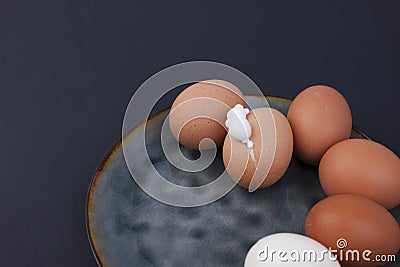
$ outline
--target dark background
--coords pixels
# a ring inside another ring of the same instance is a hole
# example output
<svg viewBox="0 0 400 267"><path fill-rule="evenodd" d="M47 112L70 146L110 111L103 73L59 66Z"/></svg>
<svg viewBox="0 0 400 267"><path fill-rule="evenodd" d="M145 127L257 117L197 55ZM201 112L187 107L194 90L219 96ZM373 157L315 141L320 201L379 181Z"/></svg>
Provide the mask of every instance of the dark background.
<svg viewBox="0 0 400 267"><path fill-rule="evenodd" d="M343 93L352 108L354 123L371 137L387 146L399 155L400 151L399 97L400 93L400 5L398 1L277 1L268 3L241 1L95 1L11 1L0 0L0 171L0 266L96 266L86 235L85 220L85 198L92 174L105 152L120 136L124 111L135 89L149 76L170 65L190 60L210 60L225 63L241 70L253 79L266 94L294 97L302 88L319 83L331 85Z"/></svg>

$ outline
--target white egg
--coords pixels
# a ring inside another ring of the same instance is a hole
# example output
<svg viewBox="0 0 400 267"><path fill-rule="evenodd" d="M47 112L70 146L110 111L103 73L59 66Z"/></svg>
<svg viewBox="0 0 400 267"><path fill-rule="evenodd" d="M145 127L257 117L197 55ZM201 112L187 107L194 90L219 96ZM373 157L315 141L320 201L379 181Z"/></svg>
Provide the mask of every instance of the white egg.
<svg viewBox="0 0 400 267"><path fill-rule="evenodd" d="M276 267L283 266L301 266L305 267L311 266L340 267L340 265L332 253L320 243L308 237L302 235L290 233L277 233L265 237L259 240L249 251L246 257L244 267L251 267L272 266Z"/></svg>

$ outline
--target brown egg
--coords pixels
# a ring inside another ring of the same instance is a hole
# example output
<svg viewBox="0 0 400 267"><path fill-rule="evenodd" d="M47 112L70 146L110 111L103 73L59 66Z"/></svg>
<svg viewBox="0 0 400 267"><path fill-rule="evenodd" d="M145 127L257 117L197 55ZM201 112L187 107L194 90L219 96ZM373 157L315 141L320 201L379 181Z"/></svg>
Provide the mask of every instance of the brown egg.
<svg viewBox="0 0 400 267"><path fill-rule="evenodd" d="M178 95L173 104L170 112L169 119L170 129L179 142L185 146L194 149L199 149L200 141L207 138L213 140L217 146L222 146L226 133L225 123L227 111L237 104L241 104L247 106L242 93L236 86L228 82L220 80L207 80L192 85L187 88ZM201 149L209 149L213 148L210 142L208 143L202 143Z"/></svg>
<svg viewBox="0 0 400 267"><path fill-rule="evenodd" d="M349 193L361 195L369 198L379 203L388 209L393 208L400 204L400 159L391 151L382 145L371 140L359 139L349 139L338 143L331 147L324 155L321 160L319 168L319 175L321 184L327 195L331 195L343 193Z"/></svg>
<svg viewBox="0 0 400 267"><path fill-rule="evenodd" d="M248 189L253 178L257 181L264 181L257 189L263 189L273 184L279 180L285 172L290 162L293 149L293 138L291 129L289 123L283 114L276 110L271 108L256 108L247 115L247 120L249 121L252 131L250 139L254 144L254 153L255 163L250 155L251 151L246 144L232 138L228 134L225 140L223 148L223 160L227 171L234 181L238 181L239 185Z"/></svg>
<svg viewBox="0 0 400 267"><path fill-rule="evenodd" d="M311 210L307 217L305 227L306 235L314 239L327 247L337 251L336 255L341 262L342 266L382 266L384 262L373 261L376 255L396 255L400 247L400 227L396 220L384 207L369 199L361 196L348 194L340 194L326 198L315 205ZM358 250L359 260L357 263L357 253L353 251ZM370 254L365 250L369 250L373 253ZM355 253L352 259L353 252Z"/></svg>
<svg viewBox="0 0 400 267"><path fill-rule="evenodd" d="M293 101L288 112L288 119L291 125L293 131L296 155L303 161L309 164L316 165L320 160L323 154L333 145L338 142L349 138L352 130L352 115L348 104L343 96L337 91L330 87L322 85L316 85L308 88L301 92Z"/></svg>

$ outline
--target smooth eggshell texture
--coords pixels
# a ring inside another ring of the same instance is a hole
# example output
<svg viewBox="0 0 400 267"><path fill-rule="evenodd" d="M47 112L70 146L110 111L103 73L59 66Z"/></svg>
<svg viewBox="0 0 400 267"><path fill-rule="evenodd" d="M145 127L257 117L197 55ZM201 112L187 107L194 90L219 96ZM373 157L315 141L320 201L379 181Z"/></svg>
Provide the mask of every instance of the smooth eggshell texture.
<svg viewBox="0 0 400 267"><path fill-rule="evenodd" d="M199 145L201 140L208 138L213 140L217 146L222 146L226 133L225 123L227 111L238 103L247 106L242 93L236 86L228 82L220 80L207 80L191 85L179 94L172 105L169 117L169 123L172 134L176 137L179 142L185 146L194 149L199 149ZM201 149L210 149L214 146L202 144Z"/></svg>
<svg viewBox="0 0 400 267"><path fill-rule="evenodd" d="M267 267L265 266L282 267L294 266L303 267L340 267L339 263L330 259L334 256L331 254L325 253L328 249L316 241L308 237L302 235L291 233L277 233L264 237L256 242L249 251L245 259L244 267ZM304 256L301 254L305 251L311 251L315 252L315 258L321 258L321 255L326 255L322 260L303 260ZM285 256L279 258L276 252L281 251L286 252ZM291 251L299 252L299 254L290 254Z"/></svg>
<svg viewBox="0 0 400 267"><path fill-rule="evenodd" d="M338 142L349 138L352 130L352 115L348 104L343 96L337 91L330 87L322 85L316 85L306 89L296 96L291 105L288 112L288 119L291 125L293 131L296 155L303 161L309 164L316 165L320 160L323 154L333 145Z"/></svg>
<svg viewBox="0 0 400 267"><path fill-rule="evenodd" d="M338 143L331 147L324 155L321 160L319 167L319 175L321 184L327 195L331 195L343 193L350 193L364 196L376 201L388 209L393 208L400 204L400 158L387 148L380 144L370 140L360 139L349 139Z"/></svg>
<svg viewBox="0 0 400 267"><path fill-rule="evenodd" d="M344 256L347 250L358 250L360 254L360 261L347 261L345 256L341 262L342 266L380 266L385 263L373 261L367 262L363 260L362 253L366 250L371 250L370 259L374 259L375 255L396 255L400 247L400 227L396 220L384 207L369 199L361 196L348 194L340 194L325 198L313 207L307 217L305 227L306 235L316 240L325 246L334 250L339 250L343 246L338 247L337 243L339 239L345 239L347 243L346 247L342 249Z"/></svg>
<svg viewBox="0 0 400 267"><path fill-rule="evenodd" d="M227 135L223 147L223 161L227 171L234 181L238 181L239 185L245 188L249 188L250 183L253 178L263 182L257 189L263 189L273 184L279 180L285 172L290 162L293 150L293 137L290 125L285 116L277 110L270 108L256 108L246 115L252 129L252 134L249 139L254 142L254 154L257 164L257 172L253 161L250 155L250 150L247 145Z"/></svg>

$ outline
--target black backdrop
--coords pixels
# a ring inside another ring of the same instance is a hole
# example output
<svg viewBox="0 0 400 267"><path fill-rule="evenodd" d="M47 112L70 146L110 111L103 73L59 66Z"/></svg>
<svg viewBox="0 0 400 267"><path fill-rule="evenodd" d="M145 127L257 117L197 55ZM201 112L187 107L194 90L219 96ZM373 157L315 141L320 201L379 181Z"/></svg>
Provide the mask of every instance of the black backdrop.
<svg viewBox="0 0 400 267"><path fill-rule="evenodd" d="M398 1L276 1L272 2L224 1L106 1L102 0L74 1L29 1L1 0L0 5L0 171L0 266L96 266L87 240L84 216L85 197L91 176L106 150L120 137L122 118L127 104L135 89L149 76L167 66L190 60L209 60L221 62L237 68L249 75L267 94L293 97L303 88L318 83L334 86L344 94L352 108L354 123L372 138L400 153L399 95L400 75L400 5Z"/></svg>

